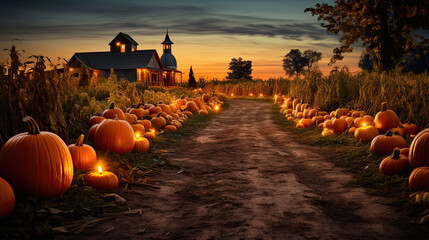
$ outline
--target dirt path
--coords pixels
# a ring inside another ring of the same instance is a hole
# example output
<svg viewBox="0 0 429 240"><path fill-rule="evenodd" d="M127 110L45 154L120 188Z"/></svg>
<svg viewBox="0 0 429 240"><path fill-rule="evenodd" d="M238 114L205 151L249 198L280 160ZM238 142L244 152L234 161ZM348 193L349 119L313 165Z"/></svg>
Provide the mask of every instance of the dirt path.
<svg viewBox="0 0 429 240"><path fill-rule="evenodd" d="M169 152L172 163L184 165L189 172L179 174L172 170L166 170L158 175L160 190L149 190L145 188L134 188L134 192L125 196L131 208L144 208L143 215L124 216L102 224L84 235L89 239L404 239L395 227L395 211L382 203L387 199L370 196L363 189L343 187L344 183L351 180L352 176L325 160L332 156L316 147L303 146L294 142L292 137L279 130L270 118L270 104L243 100L230 100L230 108L212 121L208 127L194 136L184 141L180 147ZM113 226L114 230L107 233L102 233Z"/></svg>

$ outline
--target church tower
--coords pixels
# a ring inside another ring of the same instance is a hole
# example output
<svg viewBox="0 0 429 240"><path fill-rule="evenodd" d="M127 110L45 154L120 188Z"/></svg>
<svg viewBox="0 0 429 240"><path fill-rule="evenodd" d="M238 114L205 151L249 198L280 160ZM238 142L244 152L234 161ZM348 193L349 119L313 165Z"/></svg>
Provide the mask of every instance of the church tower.
<svg viewBox="0 0 429 240"><path fill-rule="evenodd" d="M170 39L168 33L168 29L165 38L165 40L161 43L163 46L163 54L161 58L161 62L164 67L167 68L176 70L177 69L177 65L175 57L172 54L172 52L171 45L174 44Z"/></svg>

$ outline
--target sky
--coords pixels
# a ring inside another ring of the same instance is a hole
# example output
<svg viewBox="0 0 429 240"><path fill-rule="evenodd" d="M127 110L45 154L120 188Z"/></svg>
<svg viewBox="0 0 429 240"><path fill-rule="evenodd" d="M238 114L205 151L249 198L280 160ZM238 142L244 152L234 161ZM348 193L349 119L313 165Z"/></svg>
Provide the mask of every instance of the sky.
<svg viewBox="0 0 429 240"><path fill-rule="evenodd" d="M29 0L10 1L6 4L2 4L0 11L0 49L10 48L13 43L21 50L23 59L33 54L48 56L54 63L59 58L70 59L75 52L109 51L108 43L120 32L128 33L139 44L137 50L156 49L159 55L162 56L162 45L167 27L173 44L172 51L177 60L178 70L183 71L183 79L187 79L190 66L192 66L196 78L215 79L223 79L227 75L229 62L234 58L241 57L252 62L254 78L268 79L287 76L282 68L282 59L292 49L299 49L303 51L309 49L322 52L322 58L319 62L320 69L326 74L333 68L328 65L334 47L339 46L339 36L327 33L315 16L304 12L305 8L314 7L317 2L333 3L333 0L265 0L261 1L251 0L218 0L214 1L168 0L158 1L136 0L78 0L68 1ZM357 63L363 48L356 46L355 51L345 55L345 59L335 64L340 67L347 65L351 71L358 71ZM1 51L0 62L5 62L8 58L7 51Z"/></svg>

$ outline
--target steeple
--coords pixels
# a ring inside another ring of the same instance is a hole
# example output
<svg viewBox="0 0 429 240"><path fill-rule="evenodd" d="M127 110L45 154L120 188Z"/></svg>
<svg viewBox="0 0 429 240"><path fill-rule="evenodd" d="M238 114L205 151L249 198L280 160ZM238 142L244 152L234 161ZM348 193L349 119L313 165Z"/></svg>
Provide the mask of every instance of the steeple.
<svg viewBox="0 0 429 240"><path fill-rule="evenodd" d="M171 45L174 44L170 39L168 32L168 27L165 38L165 40L161 43L163 46L163 54L161 58L161 62L165 68L176 69L177 67L176 59L175 58L172 54L172 52Z"/></svg>

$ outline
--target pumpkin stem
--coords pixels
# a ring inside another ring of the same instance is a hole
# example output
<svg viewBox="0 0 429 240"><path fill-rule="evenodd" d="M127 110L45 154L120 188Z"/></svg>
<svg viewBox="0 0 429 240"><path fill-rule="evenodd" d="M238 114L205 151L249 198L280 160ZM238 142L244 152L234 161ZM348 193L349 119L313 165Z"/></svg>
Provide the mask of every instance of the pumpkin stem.
<svg viewBox="0 0 429 240"><path fill-rule="evenodd" d="M395 148L393 154L392 159L399 159L400 157L400 148L396 147L398 148Z"/></svg>
<svg viewBox="0 0 429 240"><path fill-rule="evenodd" d="M114 102L112 102L109 107L109 109L114 109Z"/></svg>
<svg viewBox="0 0 429 240"><path fill-rule="evenodd" d="M162 111L160 112L156 115L156 117L160 117L160 116L162 113Z"/></svg>
<svg viewBox="0 0 429 240"><path fill-rule="evenodd" d="M392 136L393 134L394 133L390 130L388 130L385 135L388 136Z"/></svg>
<svg viewBox="0 0 429 240"><path fill-rule="evenodd" d="M23 118L23 121L27 124L28 128L28 134L40 134L40 129L36 121L30 116L27 116Z"/></svg>
<svg viewBox="0 0 429 240"><path fill-rule="evenodd" d="M383 112L387 110L387 102L383 102L381 105L381 111Z"/></svg>
<svg viewBox="0 0 429 240"><path fill-rule="evenodd" d="M85 134L81 134L78 138L75 145L78 146L82 146L83 145L84 135Z"/></svg>

